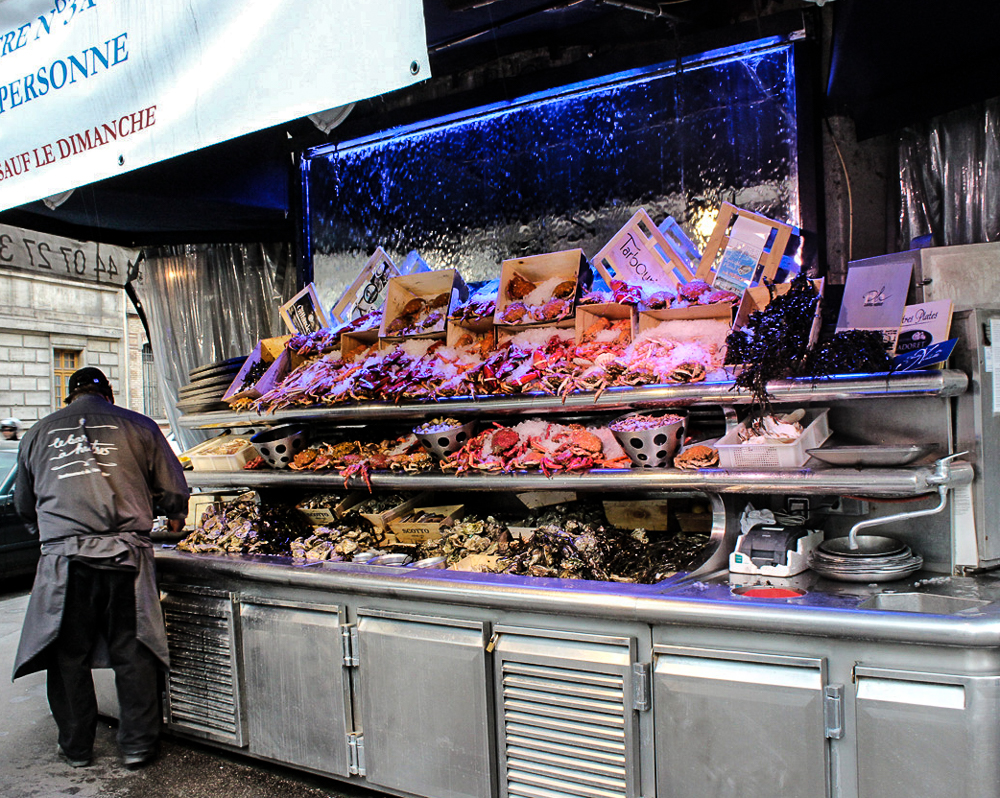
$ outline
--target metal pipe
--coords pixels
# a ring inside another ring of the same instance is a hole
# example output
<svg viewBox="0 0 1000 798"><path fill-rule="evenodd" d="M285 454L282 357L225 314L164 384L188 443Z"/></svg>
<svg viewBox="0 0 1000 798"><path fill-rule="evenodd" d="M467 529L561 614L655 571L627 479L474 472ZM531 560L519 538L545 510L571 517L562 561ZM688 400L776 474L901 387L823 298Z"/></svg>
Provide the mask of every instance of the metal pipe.
<svg viewBox="0 0 1000 798"><path fill-rule="evenodd" d="M455 474L432 473L417 474L378 472L369 475L373 489L403 490L514 491L553 490L584 490L598 492L690 490L703 493L809 495L841 496L862 494L871 498L913 496L936 492L938 484L933 481L938 472L929 466L891 469L865 469L841 468L758 471L752 470L703 469L699 471L684 471L677 469L595 469L582 474L562 473L548 477L538 472L519 472L507 474ZM262 470L231 472L187 472L189 486L202 488L239 487L254 489L276 487L301 487L316 490L345 487L344 478L336 473ZM954 463L949 469L949 485L954 486L968 484L974 479L971 463ZM367 486L361 478L352 477L346 487L365 490Z"/></svg>
<svg viewBox="0 0 1000 798"><path fill-rule="evenodd" d="M950 455L936 461L933 473L927 477L928 484L937 484L940 499L937 507L910 512L905 512L883 517L863 520L854 525L851 529L848 536L850 549L855 550L859 548L857 541L857 533L860 529L883 525L901 520L905 520L937 514L944 510L947 502L947 493L951 479L951 472L950 465L955 458L967 454L967 451Z"/></svg>
<svg viewBox="0 0 1000 798"><path fill-rule="evenodd" d="M905 512L877 518L864 520L857 523L851 528L848 536L850 549L858 550L857 534L860 529L884 525L897 521L938 514L944 509L947 503L947 488L939 485L939 504L933 508L909 512Z"/></svg>

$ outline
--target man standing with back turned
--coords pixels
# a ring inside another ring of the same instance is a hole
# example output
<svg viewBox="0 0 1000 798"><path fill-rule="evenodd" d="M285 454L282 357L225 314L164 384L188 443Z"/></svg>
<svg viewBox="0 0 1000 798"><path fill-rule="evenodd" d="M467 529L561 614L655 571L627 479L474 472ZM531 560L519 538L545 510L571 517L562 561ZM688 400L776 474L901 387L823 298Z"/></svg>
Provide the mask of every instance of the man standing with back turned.
<svg viewBox="0 0 1000 798"><path fill-rule="evenodd" d="M111 385L101 370L90 367L77 370L70 378L65 406L36 423L20 441L15 492L16 509L40 533L41 555L25 619L14 668L14 679L46 668L48 701L58 728L58 754L74 768L91 764L97 721L97 705L91 668L113 667L120 710L118 741L125 767L143 767L156 756L161 720L158 668L169 666L165 627L159 603L150 533L155 515L166 515L171 532L183 529L189 493L181 466L155 422L145 416L115 405Z"/></svg>

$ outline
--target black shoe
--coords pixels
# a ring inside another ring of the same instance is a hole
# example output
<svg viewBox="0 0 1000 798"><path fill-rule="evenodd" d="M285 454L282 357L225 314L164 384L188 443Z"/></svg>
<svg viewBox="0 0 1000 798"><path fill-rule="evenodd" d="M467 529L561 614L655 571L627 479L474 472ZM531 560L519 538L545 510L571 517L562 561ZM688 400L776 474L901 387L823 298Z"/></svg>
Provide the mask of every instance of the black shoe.
<svg viewBox="0 0 1000 798"><path fill-rule="evenodd" d="M157 753L154 749L149 751L128 752L122 754L122 762L125 767L130 770L134 770L142 768L152 763L156 757Z"/></svg>
<svg viewBox="0 0 1000 798"><path fill-rule="evenodd" d="M74 768L80 768L89 766L92 760L91 756L83 758L75 758L71 757L62 749L61 745L57 743L56 753L59 758Z"/></svg>

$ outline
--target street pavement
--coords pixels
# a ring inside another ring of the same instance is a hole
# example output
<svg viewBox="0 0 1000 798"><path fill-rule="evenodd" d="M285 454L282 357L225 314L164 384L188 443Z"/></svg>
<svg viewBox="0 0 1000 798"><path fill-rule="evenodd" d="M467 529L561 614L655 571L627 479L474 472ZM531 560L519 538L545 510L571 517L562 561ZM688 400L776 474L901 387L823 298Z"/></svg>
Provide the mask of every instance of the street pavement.
<svg viewBox="0 0 1000 798"><path fill-rule="evenodd" d="M44 672L9 681L30 588L30 581L0 581L0 798L276 798L388 798L385 794L267 764L165 734L158 759L142 770L130 771L121 765L115 740L116 729L112 721L99 721L94 760L90 767L74 769L56 757L56 728L47 706Z"/></svg>

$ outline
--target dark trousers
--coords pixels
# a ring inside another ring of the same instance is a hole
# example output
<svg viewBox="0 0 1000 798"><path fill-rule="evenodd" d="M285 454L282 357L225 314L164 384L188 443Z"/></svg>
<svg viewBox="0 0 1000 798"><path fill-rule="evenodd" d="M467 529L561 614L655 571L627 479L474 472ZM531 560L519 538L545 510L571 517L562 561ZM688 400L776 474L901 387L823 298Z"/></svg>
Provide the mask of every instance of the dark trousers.
<svg viewBox="0 0 1000 798"><path fill-rule="evenodd" d="M50 708L59 730L58 742L69 757L82 759L91 757L96 732L97 703L90 662L98 637L103 636L107 642L120 708L118 743L123 753L139 753L153 750L158 742L162 717L159 692L159 680L156 657L136 638L135 572L92 568L75 562L70 565L64 614L47 673L47 692Z"/></svg>

